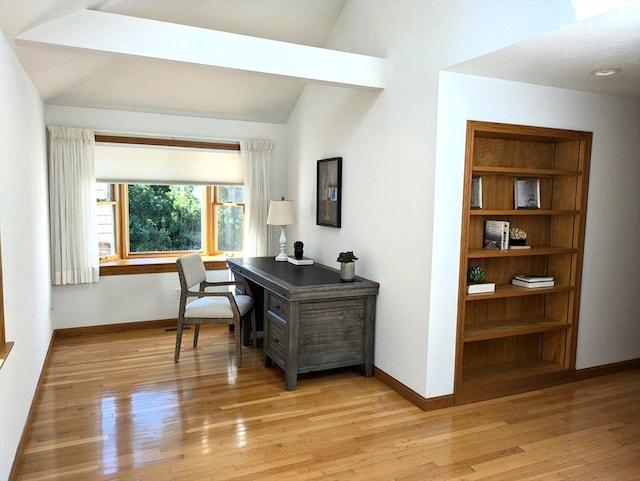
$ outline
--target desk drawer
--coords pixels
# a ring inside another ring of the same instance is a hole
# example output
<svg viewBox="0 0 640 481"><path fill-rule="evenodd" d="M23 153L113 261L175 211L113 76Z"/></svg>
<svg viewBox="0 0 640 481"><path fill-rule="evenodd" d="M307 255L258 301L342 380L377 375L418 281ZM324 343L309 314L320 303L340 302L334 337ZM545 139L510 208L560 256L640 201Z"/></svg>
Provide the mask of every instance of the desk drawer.
<svg viewBox="0 0 640 481"><path fill-rule="evenodd" d="M265 348L268 355L279 365L284 366L285 364L287 344L286 331L286 326L282 320L267 313L268 331L268 337L265 341Z"/></svg>
<svg viewBox="0 0 640 481"><path fill-rule="evenodd" d="M272 293L267 292L267 312L271 312L278 316L286 321L289 319L289 303L284 299Z"/></svg>
<svg viewBox="0 0 640 481"><path fill-rule="evenodd" d="M302 303L300 310L300 325L298 346L299 372L318 370L324 368L359 364L365 362L365 333L366 303L363 298L355 298L316 302Z"/></svg>

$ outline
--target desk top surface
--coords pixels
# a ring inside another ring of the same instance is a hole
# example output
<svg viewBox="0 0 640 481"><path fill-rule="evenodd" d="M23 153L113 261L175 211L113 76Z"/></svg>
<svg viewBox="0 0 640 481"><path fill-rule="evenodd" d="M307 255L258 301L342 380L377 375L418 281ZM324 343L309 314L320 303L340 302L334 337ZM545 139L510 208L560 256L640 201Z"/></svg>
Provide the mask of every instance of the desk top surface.
<svg viewBox="0 0 640 481"><path fill-rule="evenodd" d="M231 268L235 267L240 270L249 272L279 284L283 282L294 288L337 285L341 287L356 286L364 287L364 285L377 286L375 282L359 277L352 282L341 281L339 271L320 264L304 265L295 265L288 262L275 261L274 257L256 257L253 258L228 259L228 263Z"/></svg>

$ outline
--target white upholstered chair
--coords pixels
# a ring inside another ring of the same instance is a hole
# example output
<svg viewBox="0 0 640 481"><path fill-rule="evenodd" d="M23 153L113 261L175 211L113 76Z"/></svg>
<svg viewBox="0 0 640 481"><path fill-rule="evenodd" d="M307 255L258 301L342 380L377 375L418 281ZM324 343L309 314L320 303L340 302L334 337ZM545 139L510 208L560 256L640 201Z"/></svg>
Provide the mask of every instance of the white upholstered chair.
<svg viewBox="0 0 640 481"><path fill-rule="evenodd" d="M206 271L200 254L194 253L182 257L177 260L177 268L179 276L181 290L174 361L178 362L180 354L182 335L184 325L194 325L193 348L197 347L200 324L229 324L234 325L235 338L237 357L237 366L242 368L242 323L248 320L255 325L254 314L254 299L248 295L238 295L229 291L229 286L238 285L244 285L245 292L249 292L247 285L240 281L233 281L211 282L206 281ZM223 288L225 290L209 291L205 289L212 288ZM189 303L189 298L196 298Z"/></svg>

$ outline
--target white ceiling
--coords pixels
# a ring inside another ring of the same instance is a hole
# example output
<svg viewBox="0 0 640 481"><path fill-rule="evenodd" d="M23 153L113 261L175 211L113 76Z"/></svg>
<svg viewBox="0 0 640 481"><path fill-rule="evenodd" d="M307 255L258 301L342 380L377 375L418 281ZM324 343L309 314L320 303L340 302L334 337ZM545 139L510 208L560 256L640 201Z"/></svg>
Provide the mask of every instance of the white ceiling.
<svg viewBox="0 0 640 481"><path fill-rule="evenodd" d="M0 0L0 27L44 100L48 104L129 110L241 120L282 123L286 121L308 79L265 74L169 60L66 47L50 43L14 40L19 34L77 11L87 9L317 47L324 47L346 0ZM452 71L604 94L640 98L640 3L635 3L452 67ZM587 72L602 67L621 67L622 73L605 79L592 77Z"/></svg>

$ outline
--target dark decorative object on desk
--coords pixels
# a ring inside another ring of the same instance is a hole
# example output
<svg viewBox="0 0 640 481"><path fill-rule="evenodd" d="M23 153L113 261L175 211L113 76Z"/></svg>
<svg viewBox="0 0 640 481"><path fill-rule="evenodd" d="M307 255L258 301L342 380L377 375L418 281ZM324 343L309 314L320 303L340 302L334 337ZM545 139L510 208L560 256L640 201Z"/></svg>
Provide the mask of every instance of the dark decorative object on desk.
<svg viewBox="0 0 640 481"><path fill-rule="evenodd" d="M355 260L359 259L354 255L353 251L346 251L339 254L337 261L341 263L341 268L340 277L342 281L353 281L355 277Z"/></svg>
<svg viewBox="0 0 640 481"><path fill-rule="evenodd" d="M293 243L294 249L294 255L295 259L299 259L297 260L303 259L303 249L304 245L302 241L297 241Z"/></svg>

